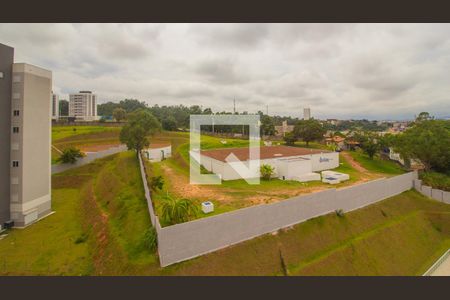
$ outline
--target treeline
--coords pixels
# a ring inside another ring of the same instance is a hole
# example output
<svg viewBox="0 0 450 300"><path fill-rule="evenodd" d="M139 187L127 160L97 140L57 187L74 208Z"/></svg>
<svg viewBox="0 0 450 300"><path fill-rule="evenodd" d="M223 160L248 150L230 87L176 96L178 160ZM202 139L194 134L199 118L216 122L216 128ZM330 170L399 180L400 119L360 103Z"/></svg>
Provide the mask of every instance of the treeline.
<svg viewBox="0 0 450 300"><path fill-rule="evenodd" d="M126 99L117 103L109 102L103 104L99 104L97 108L98 114L104 119L125 119L127 114L142 109L149 111L152 115L156 117L161 124L163 129L172 131L177 130L184 130L189 129L190 121L190 115L194 114L207 115L215 114L220 115L234 113L225 111L218 112L214 112L209 108L203 108L197 105L188 106L182 105L160 106L158 105L148 106L145 102L134 99ZM264 115L260 110L257 112L261 117L261 134L266 135L271 135L275 134L275 124L280 124L285 120L290 124L296 124L299 120L296 118ZM202 130L207 132L222 133L240 133L244 135L248 135L248 126L236 125L237 126L221 125L217 125L212 128L212 126L202 126ZM247 111L240 113L236 112L235 114L244 115L249 115Z"/></svg>
<svg viewBox="0 0 450 300"><path fill-rule="evenodd" d="M338 124L334 125L329 123L324 124L326 130L337 131L343 131L347 130L352 131L384 131L393 125L387 123L379 124L378 125L377 121L370 121L366 119L361 120L341 120Z"/></svg>

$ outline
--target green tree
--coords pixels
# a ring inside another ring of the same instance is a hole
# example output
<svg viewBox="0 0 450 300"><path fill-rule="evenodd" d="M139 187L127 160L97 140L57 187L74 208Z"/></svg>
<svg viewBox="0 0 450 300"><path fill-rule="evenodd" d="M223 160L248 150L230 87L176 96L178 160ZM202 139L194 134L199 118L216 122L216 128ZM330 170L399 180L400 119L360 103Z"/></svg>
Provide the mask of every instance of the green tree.
<svg viewBox="0 0 450 300"><path fill-rule="evenodd" d="M142 102L136 99L126 99L119 102L119 107L123 108L128 113L137 111L142 109L146 109L147 107L146 103L142 101Z"/></svg>
<svg viewBox="0 0 450 300"><path fill-rule="evenodd" d="M126 119L126 116L127 112L122 108L118 107L113 110L113 116L116 121L119 122L122 120Z"/></svg>
<svg viewBox="0 0 450 300"><path fill-rule="evenodd" d="M418 123L419 123L423 121L426 121L434 119L434 117L433 117L427 112L422 112L416 117L415 122Z"/></svg>
<svg viewBox="0 0 450 300"><path fill-rule="evenodd" d="M297 140L296 135L295 137L294 133L290 132L288 134L287 132L283 138L283 141L284 139L286 145L290 145L290 146L294 145Z"/></svg>
<svg viewBox="0 0 450 300"><path fill-rule="evenodd" d="M312 119L308 119L310 120L301 120L295 125L294 130L294 135L298 138L302 139L306 143L307 147L311 141L318 141L323 139L323 136L326 132L325 128L322 125L318 120Z"/></svg>
<svg viewBox="0 0 450 300"><path fill-rule="evenodd" d="M68 116L69 114L69 102L66 100L60 100L59 103L60 116Z"/></svg>
<svg viewBox="0 0 450 300"><path fill-rule="evenodd" d="M149 142L148 137L153 135L161 130L161 125L157 119L149 112L146 110L139 110L129 114L128 117L128 123L122 127L120 134L120 141L126 144L129 150L133 149L137 151L138 156L140 152L144 148L149 146Z"/></svg>
<svg viewBox="0 0 450 300"><path fill-rule="evenodd" d="M268 164L262 164L260 167L260 173L262 178L266 180L270 180L271 177L274 173L274 167Z"/></svg>
<svg viewBox="0 0 450 300"><path fill-rule="evenodd" d="M161 206L162 208L162 220L169 224L174 224L186 222L192 219L198 214L199 210L198 208L191 200L183 198L182 199L174 198L168 195L167 195L162 202Z"/></svg>
<svg viewBox="0 0 450 300"><path fill-rule="evenodd" d="M415 124L404 132L396 136L393 142L394 147L394 151L399 152L403 159L418 159L425 167L426 171L433 170L444 172L450 172L450 121L440 120L426 120Z"/></svg>
<svg viewBox="0 0 450 300"><path fill-rule="evenodd" d="M175 118L172 116L167 116L169 117L165 117L162 121L162 128L165 130L171 131L175 131L177 128L177 124Z"/></svg>
<svg viewBox="0 0 450 300"><path fill-rule="evenodd" d="M80 150L73 147L71 147L63 150L63 152L59 158L58 159L59 162L65 163L69 163L74 164L78 159L79 158L83 157L84 155Z"/></svg>
<svg viewBox="0 0 450 300"><path fill-rule="evenodd" d="M380 144L378 144L376 140L372 137L368 137L361 145L363 152L367 154L371 160L374 156L380 149Z"/></svg>
<svg viewBox="0 0 450 300"><path fill-rule="evenodd" d="M261 123L260 130L261 135L272 136L275 134L275 127L273 119L270 116L266 115L262 115L260 119Z"/></svg>

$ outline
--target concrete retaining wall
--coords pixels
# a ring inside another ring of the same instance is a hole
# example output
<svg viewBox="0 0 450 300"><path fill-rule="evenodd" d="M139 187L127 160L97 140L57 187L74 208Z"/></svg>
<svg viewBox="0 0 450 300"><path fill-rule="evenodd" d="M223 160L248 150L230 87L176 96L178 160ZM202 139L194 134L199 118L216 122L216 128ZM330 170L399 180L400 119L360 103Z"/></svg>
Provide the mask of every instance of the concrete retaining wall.
<svg viewBox="0 0 450 300"><path fill-rule="evenodd" d="M165 266L192 258L268 233L303 222L311 218L329 213L339 209L350 211L376 202L413 188L413 180L417 178L417 173L412 172L387 179L381 179L350 187L337 190L331 189L311 194L295 197L275 203L250 207L210 217L161 228L156 216L156 227L158 234L158 248L161 266Z"/></svg>
<svg viewBox="0 0 450 300"><path fill-rule="evenodd" d="M424 195L435 200L446 203L446 204L450 204L450 192L445 191L437 189L435 189L429 186L422 185L422 180L416 179L413 185L415 189Z"/></svg>

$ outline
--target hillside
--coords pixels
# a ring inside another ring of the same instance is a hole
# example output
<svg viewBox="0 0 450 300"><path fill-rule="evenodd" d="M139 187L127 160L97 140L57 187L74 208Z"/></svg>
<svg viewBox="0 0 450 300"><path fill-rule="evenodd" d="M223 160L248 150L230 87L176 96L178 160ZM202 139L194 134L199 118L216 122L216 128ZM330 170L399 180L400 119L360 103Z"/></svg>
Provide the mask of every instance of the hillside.
<svg viewBox="0 0 450 300"><path fill-rule="evenodd" d="M151 227L142 188L137 161L134 152L124 152L97 161L91 164L53 176L53 204L54 214L23 230L12 230L0 242L0 275L232 275L421 275L450 245L450 206L426 198L414 191L409 191L365 208L349 213L342 217L332 214L313 219L276 234L270 234L188 261L161 269L156 253L149 253L145 243L145 232Z"/></svg>

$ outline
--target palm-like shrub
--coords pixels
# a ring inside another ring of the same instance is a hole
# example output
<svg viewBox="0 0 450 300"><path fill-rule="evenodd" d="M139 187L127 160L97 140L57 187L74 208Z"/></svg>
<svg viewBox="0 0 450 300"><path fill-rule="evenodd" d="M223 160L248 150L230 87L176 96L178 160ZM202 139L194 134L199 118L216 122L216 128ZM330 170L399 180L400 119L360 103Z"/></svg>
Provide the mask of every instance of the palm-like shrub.
<svg viewBox="0 0 450 300"><path fill-rule="evenodd" d="M63 163L69 163L74 164L78 159L79 158L83 157L84 155L80 150L73 147L72 147L65 149L61 155L57 160Z"/></svg>
<svg viewBox="0 0 450 300"><path fill-rule="evenodd" d="M182 199L174 198L168 195L167 195L163 201L161 207L162 205L162 220L167 223L172 225L173 224L181 223L186 222L190 220L195 217L198 213L198 208L191 200L183 198Z"/></svg>
<svg viewBox="0 0 450 300"><path fill-rule="evenodd" d="M274 167L271 167L273 166L267 164L263 164L262 166L261 164L260 171L261 177L266 180L270 180L271 177L274 173Z"/></svg>

